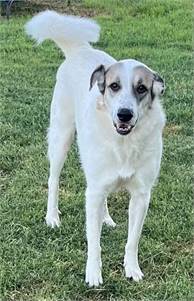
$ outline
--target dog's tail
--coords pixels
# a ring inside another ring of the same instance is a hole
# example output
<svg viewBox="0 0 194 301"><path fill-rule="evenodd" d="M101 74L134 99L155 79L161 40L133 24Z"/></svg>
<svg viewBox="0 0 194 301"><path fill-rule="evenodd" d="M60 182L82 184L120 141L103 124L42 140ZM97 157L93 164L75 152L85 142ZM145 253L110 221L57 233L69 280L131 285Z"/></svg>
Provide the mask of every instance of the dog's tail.
<svg viewBox="0 0 194 301"><path fill-rule="evenodd" d="M48 39L52 40L63 50L66 56L69 50L73 48L78 47L85 45L89 45L89 42L97 42L99 38L100 28L98 24L94 21L86 18L82 18L74 16L68 16L60 14L54 11L46 11L42 12L32 18L25 26L26 33L36 40L39 44Z"/></svg>

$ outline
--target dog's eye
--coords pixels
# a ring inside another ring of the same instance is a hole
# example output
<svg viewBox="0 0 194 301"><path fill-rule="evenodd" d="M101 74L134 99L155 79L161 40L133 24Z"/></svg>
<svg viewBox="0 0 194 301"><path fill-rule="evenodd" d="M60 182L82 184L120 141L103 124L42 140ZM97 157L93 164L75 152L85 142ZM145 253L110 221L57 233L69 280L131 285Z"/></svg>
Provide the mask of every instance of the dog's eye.
<svg viewBox="0 0 194 301"><path fill-rule="evenodd" d="M138 90L136 91L140 94L144 94L143 93L147 92L147 88L143 85L139 85L136 90Z"/></svg>
<svg viewBox="0 0 194 301"><path fill-rule="evenodd" d="M120 85L117 83L112 83L110 86L111 90L115 92L116 92L120 89Z"/></svg>

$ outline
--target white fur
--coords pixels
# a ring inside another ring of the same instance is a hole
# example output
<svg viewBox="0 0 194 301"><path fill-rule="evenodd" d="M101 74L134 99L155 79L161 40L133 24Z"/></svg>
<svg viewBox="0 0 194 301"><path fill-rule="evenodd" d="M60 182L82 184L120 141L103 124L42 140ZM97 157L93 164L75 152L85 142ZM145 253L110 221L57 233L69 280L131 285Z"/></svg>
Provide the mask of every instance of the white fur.
<svg viewBox="0 0 194 301"><path fill-rule="evenodd" d="M82 164L87 182L86 197L86 215L88 250L88 257L86 269L86 281L91 286L97 286L102 283L100 236L103 220L114 227L115 225L108 212L106 198L109 193L121 187L127 189L131 195L131 199L129 207L129 227L124 262L126 276L131 277L136 281L141 280L143 276L138 263L138 243L145 216L148 208L152 186L159 172L162 149L162 130L166 121L158 98L154 99L151 110L146 110L131 133L126 136L122 136L117 133L113 125L111 117L96 84L89 92L90 76L98 65L103 64L107 67L113 64L117 61L104 52L92 48L88 42L97 40L99 32L99 26L95 23L85 19L60 15L55 12L46 11L36 16L26 26L27 33L39 41L46 39L53 39L65 53L66 59L57 72L57 79L51 106L50 125L48 136L48 154L50 162L49 193L46 220L47 224L52 227L60 225L58 210L58 192L59 176L74 136L75 130L77 131L77 138ZM144 65L134 60L124 60L123 64L130 75L135 66Z"/></svg>

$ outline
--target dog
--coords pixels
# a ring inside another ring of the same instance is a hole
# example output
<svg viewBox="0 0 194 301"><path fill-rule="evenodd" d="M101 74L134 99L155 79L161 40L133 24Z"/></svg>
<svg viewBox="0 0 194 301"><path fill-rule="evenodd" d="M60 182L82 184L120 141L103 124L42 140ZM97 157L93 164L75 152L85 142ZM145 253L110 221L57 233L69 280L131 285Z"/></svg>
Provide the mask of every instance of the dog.
<svg viewBox="0 0 194 301"><path fill-rule="evenodd" d="M66 59L58 69L50 113L50 125L48 133L48 155L50 163L50 173L48 183L48 202L46 218L47 225L54 227L60 225L58 206L58 194L59 176L76 131L80 157L87 183L86 194L86 223L87 245L86 283L90 286L97 286L103 283L102 276L100 237L103 221L114 228L115 224L109 214L106 200L109 193L121 188L127 190L131 197L129 205L128 240L125 248L124 265L126 277L131 278L135 281L141 281L143 274L138 263L138 244L143 224L148 208L152 188L159 173L162 154L162 133L165 123L165 115L160 101L165 89L164 80L154 71L144 64L134 59L128 59L117 61L105 52L92 48L91 43L97 42L99 38L100 27L97 23L89 19L62 15L54 11L45 11L33 17L26 25L26 32L39 43L47 39L53 40L65 54Z"/></svg>

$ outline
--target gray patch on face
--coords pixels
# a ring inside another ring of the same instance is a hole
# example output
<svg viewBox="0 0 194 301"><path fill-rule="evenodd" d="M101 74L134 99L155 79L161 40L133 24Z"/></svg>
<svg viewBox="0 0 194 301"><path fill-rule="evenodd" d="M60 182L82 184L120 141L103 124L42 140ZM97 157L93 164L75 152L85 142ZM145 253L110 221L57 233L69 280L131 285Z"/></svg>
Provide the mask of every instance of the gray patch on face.
<svg viewBox="0 0 194 301"><path fill-rule="evenodd" d="M154 77L154 75L150 70L143 66L139 66L134 69L134 76L132 88L133 89L133 93L135 96L137 100L138 105L139 104L146 98L148 98L148 105L151 107L152 102L154 98L153 91L152 92ZM142 93L138 93L137 89L141 86L142 85L148 90Z"/></svg>
<svg viewBox="0 0 194 301"><path fill-rule="evenodd" d="M137 90L138 86L142 85L143 81L142 79L139 79L138 83L135 87L133 83L132 87L133 93L135 96L137 100L138 104L148 95L149 91L147 87L146 86L147 91L144 91L146 92L140 94L140 93L137 92Z"/></svg>

